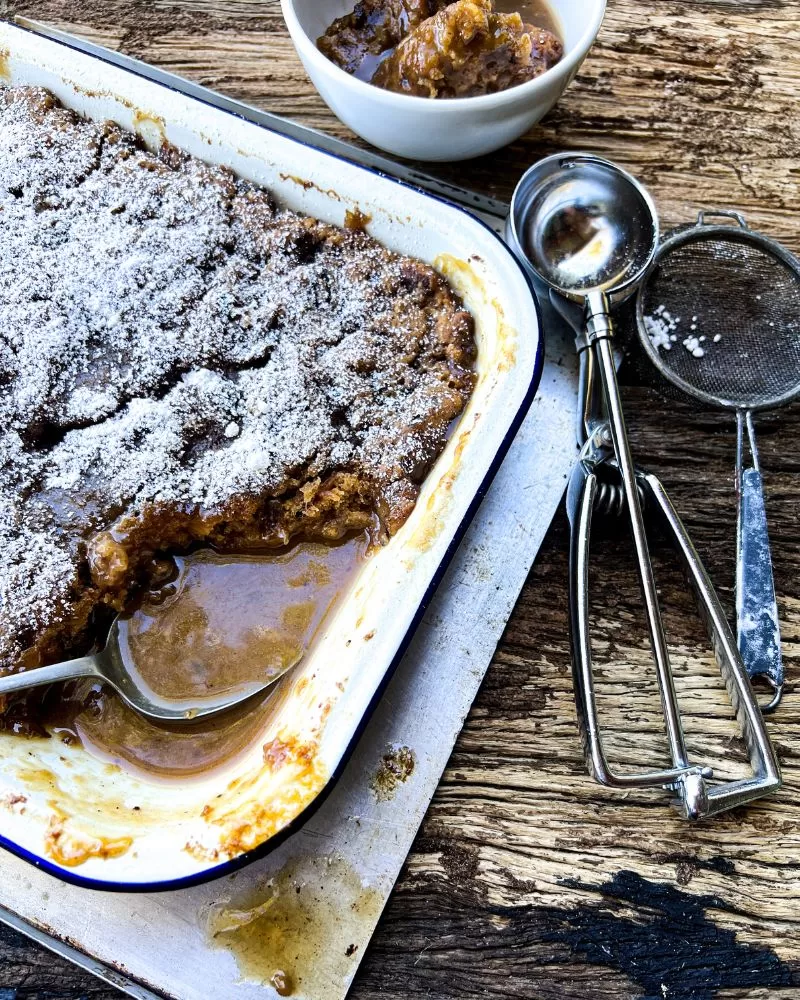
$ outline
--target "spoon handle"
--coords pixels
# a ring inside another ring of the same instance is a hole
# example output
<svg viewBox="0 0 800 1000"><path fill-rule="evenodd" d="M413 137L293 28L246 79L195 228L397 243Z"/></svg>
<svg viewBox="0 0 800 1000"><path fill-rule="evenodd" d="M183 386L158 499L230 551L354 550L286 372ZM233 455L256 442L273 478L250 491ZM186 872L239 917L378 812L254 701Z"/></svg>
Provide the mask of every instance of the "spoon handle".
<svg viewBox="0 0 800 1000"><path fill-rule="evenodd" d="M20 690L47 685L56 682L82 677L95 677L99 678L103 676L98 668L98 658L94 656L86 656L80 658L13 674L0 678L0 695L12 693Z"/></svg>

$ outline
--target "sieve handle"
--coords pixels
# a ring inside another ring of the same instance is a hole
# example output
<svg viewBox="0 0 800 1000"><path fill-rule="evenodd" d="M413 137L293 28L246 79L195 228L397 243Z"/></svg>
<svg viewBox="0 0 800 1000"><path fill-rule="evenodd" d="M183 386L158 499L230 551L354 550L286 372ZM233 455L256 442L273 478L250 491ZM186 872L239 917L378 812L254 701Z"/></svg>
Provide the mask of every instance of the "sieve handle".
<svg viewBox="0 0 800 1000"><path fill-rule="evenodd" d="M736 600L738 647L750 678L764 677L775 692L771 701L761 708L765 711L773 711L781 699L784 677L780 638L780 630L762 479L751 414L739 413L737 419L737 488L739 503L737 534ZM750 448L751 462L744 468L744 449L745 425Z"/></svg>
<svg viewBox="0 0 800 1000"><path fill-rule="evenodd" d="M747 230L749 228L743 215L735 211L719 209L721 210L700 210L698 214L697 226L705 226L707 217L716 218L724 218L731 219L737 222L740 227Z"/></svg>

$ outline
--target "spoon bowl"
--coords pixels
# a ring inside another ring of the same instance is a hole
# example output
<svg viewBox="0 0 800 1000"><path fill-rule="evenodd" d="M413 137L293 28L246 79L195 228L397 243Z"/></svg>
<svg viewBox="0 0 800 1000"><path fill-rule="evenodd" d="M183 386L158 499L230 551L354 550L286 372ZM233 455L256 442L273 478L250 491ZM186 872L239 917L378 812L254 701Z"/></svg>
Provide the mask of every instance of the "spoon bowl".
<svg viewBox="0 0 800 1000"><path fill-rule="evenodd" d="M129 706L146 718L163 723L187 723L222 713L255 696L276 682L302 658L302 654L273 670L268 678L242 684L202 698L178 699L162 697L147 684L138 672L124 638L124 615L118 615L112 623L105 646L100 652L60 663L14 674L0 678L0 696L18 691L82 677L93 678L111 686Z"/></svg>

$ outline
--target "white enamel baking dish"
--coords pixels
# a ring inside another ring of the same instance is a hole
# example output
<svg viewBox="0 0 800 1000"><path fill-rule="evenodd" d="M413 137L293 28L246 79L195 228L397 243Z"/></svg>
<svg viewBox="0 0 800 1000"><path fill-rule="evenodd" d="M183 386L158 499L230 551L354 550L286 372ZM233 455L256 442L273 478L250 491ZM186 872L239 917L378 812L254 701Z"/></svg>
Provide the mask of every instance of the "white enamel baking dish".
<svg viewBox="0 0 800 1000"><path fill-rule="evenodd" d="M431 595L534 396L542 369L543 345L535 301L524 274L500 238L469 213L400 182L284 136L102 60L0 22L0 84L37 84L52 90L63 103L92 118L110 118L152 142L167 140L203 159L223 164L270 189L280 202L294 210L340 225L348 208L370 215L369 232L388 247L431 263L448 275L476 319L479 350L477 388L447 447L426 482L415 511L400 532L366 564L312 654L284 679L281 706L244 757L202 778L184 782L140 779L59 740L28 740L0 733L0 845L59 877L89 887L124 890L172 889L226 874L271 848L302 820L340 770L422 614ZM264 746L277 739L290 751L279 768L265 761Z"/></svg>

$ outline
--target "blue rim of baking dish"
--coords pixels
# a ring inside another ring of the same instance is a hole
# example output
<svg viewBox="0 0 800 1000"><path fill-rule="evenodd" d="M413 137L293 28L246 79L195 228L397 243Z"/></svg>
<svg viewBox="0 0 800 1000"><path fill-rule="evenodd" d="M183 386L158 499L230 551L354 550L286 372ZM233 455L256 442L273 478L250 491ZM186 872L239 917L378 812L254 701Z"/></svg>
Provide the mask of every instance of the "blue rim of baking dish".
<svg viewBox="0 0 800 1000"><path fill-rule="evenodd" d="M0 847L37 868L64 882L83 888L111 892L139 893L172 891L198 886L231 874L268 855L306 823L324 803L341 776L412 639L463 538L499 469L537 394L543 373L545 344L541 310L533 282L506 242L485 222L460 205L374 167L367 166L294 137L285 135L228 107L222 108L198 95L189 95L167 83L150 79L152 83L227 114L340 162L345 162L369 174L373 174L449 207L482 226L507 251L509 259L522 275L530 292L539 331L539 337L529 386L505 436L427 587L408 629L383 675L348 744L324 786L311 802L283 828L252 850L200 872L175 879L150 882L113 882L78 875L29 851L0 833ZM132 75L148 79L147 74L127 66L123 67L100 54L87 52L63 39L48 39L53 43L80 52ZM35 32L18 24L17 29L36 36Z"/></svg>

